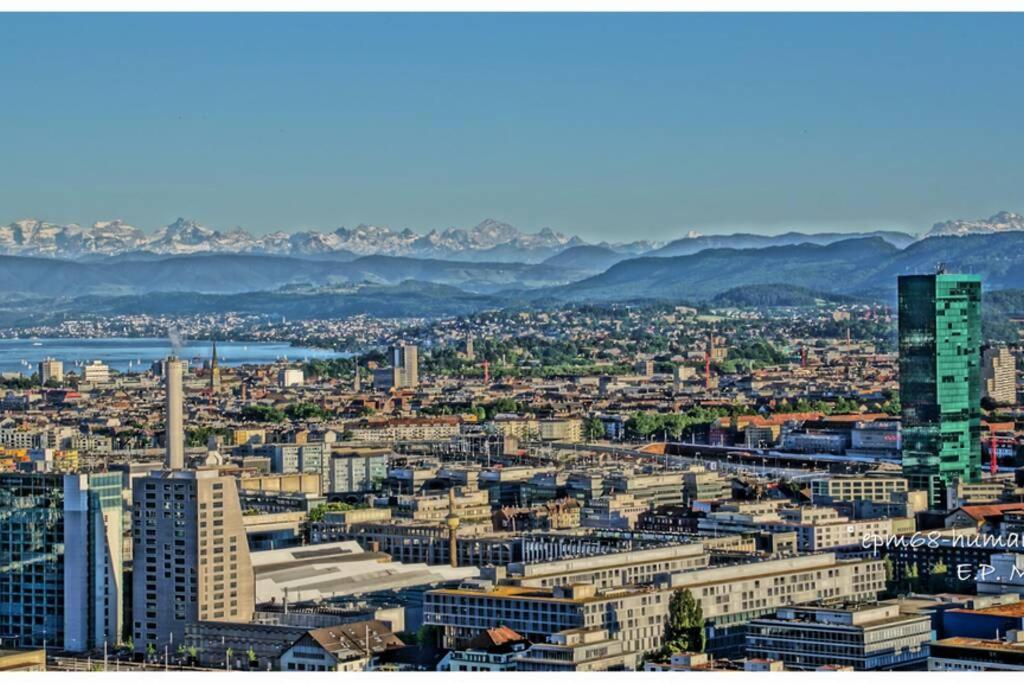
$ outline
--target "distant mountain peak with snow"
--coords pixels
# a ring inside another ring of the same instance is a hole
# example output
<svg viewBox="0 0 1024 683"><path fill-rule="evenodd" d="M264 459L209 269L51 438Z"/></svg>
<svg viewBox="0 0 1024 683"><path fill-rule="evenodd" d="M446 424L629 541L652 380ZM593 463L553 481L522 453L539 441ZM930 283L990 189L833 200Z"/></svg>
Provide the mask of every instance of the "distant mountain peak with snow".
<svg viewBox="0 0 1024 683"><path fill-rule="evenodd" d="M1024 216L1008 211L1000 211L987 219L967 220L959 219L936 223L922 238L941 236L963 236L973 234L990 234L1000 232L1024 230Z"/></svg>
<svg viewBox="0 0 1024 683"><path fill-rule="evenodd" d="M252 253L302 256L351 253L360 256L379 255L466 260L473 259L540 261L565 247L584 243L577 237L568 237L547 227L536 233L524 233L509 224L489 218L469 229L452 227L420 234L408 229L395 229L385 226L360 224L353 228L340 227L332 232L300 231L292 233L279 231L257 236L239 227L226 231L211 228L192 218L181 217L149 234L119 219L95 222L89 229L73 223L62 225L31 219L18 220L0 228L0 254L70 258L140 252L168 255L207 253Z"/></svg>

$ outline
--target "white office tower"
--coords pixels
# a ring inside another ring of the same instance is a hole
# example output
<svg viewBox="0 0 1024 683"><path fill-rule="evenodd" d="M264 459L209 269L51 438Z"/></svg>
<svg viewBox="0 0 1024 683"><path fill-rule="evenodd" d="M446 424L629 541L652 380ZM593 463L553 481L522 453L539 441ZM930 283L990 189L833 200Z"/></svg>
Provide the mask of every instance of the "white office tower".
<svg viewBox="0 0 1024 683"><path fill-rule="evenodd" d="M168 358L164 366L165 376L166 398L165 467L170 470L179 470L184 468L183 392L182 384L183 366L180 360L173 356Z"/></svg>

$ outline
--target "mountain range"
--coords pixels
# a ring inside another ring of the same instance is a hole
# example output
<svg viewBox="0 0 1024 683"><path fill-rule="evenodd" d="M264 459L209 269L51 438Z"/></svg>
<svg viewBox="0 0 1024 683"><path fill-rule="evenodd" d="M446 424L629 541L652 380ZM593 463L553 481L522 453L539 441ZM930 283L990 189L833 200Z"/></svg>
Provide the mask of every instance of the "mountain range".
<svg viewBox="0 0 1024 683"><path fill-rule="evenodd" d="M0 259L0 320L80 313L146 312L178 310L280 312L287 315L341 315L356 312L383 315L438 315L505 306L658 299L719 305L809 305L818 299L893 301L898 275L933 272L940 263L951 271L981 274L987 292L1024 288L1024 226L1018 215L1002 212L985 221L951 221L932 228L940 234L917 240L901 233L742 235L708 237L692 234L668 244L588 245L547 230L530 236L490 220L469 231L451 230L424 236L369 227L323 233L255 237L239 231L220 233L183 220L149 235L119 222L101 223L88 230L24 221L0 229L0 251L15 252ZM370 253L381 249L414 255ZM422 254L449 254L446 259Z"/></svg>
<svg viewBox="0 0 1024 683"><path fill-rule="evenodd" d="M229 253L295 256L311 258L326 257L336 260L350 260L362 256L376 255L465 260L539 262L567 248L584 244L580 238L567 236L545 228L536 233L524 233L509 224L487 219L471 229L450 228L421 235L412 231L369 225L338 229L332 232L301 231L292 233L277 232L256 236L240 228L224 232L206 227L194 220L179 218L174 222L151 233L119 221L98 222L87 228L74 224L60 225L32 219L20 220L0 227L0 254L88 260L104 257L131 255L180 255L204 253ZM610 247L627 254L656 248L657 244L641 242Z"/></svg>
<svg viewBox="0 0 1024 683"><path fill-rule="evenodd" d="M535 233L525 233L506 223L488 218L471 229L449 228L420 234L411 230L361 224L354 228L341 227L331 232L303 231L255 235L240 228L224 231L209 228L192 219L180 218L150 233L119 220L95 222L91 227L26 219L0 226L0 255L30 256L76 260L100 260L112 257L145 258L194 254L257 254L348 261L364 256L389 256L461 261L539 263L576 247L588 247L572 254L571 259L592 268L607 267L630 256L674 257L695 254L708 249L727 248L745 249L806 244L826 245L843 239L879 237L901 250L917 240L915 236L894 230L853 233L810 233L703 235L694 231L667 243L642 240L632 242L589 244L577 236L570 236L545 228ZM996 233L1024 230L1024 216L1004 211L982 220L953 220L934 224L922 238Z"/></svg>

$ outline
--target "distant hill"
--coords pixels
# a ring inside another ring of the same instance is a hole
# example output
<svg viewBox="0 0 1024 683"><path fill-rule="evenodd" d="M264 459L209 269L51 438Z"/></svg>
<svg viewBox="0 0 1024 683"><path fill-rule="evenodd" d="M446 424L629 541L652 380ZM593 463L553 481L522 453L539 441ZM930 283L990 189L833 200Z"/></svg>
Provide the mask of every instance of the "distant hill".
<svg viewBox="0 0 1024 683"><path fill-rule="evenodd" d="M758 249L711 249L692 255L667 258L641 257L620 262L604 273L566 286L553 288L537 295L573 301L604 300L619 300L642 297L657 299L680 299L703 300L732 288L745 285L766 285L783 281L802 287L832 291L837 284L859 279L861 273L899 253L898 249L879 237L839 242L823 246L808 244Z"/></svg>
<svg viewBox="0 0 1024 683"><path fill-rule="evenodd" d="M665 257L691 255L707 249L749 249L806 244L826 245L841 241L875 237L879 237L901 250L915 241L915 237L905 233L890 231L875 231L864 233L811 233L790 232L777 235L738 234L724 235L705 235L684 238L673 241L658 249L647 252L644 256Z"/></svg>
<svg viewBox="0 0 1024 683"><path fill-rule="evenodd" d="M366 256L349 261L246 254L197 254L171 257L120 258L115 261L66 261L47 258L0 256L0 293L29 293L42 296L79 296L85 294L105 295L189 291L227 294L276 290L286 285L328 285L365 283L391 285L413 280L453 286L472 292L494 292L499 290L560 285L582 278L590 272L544 264L465 262L385 256Z"/></svg>
<svg viewBox="0 0 1024 683"><path fill-rule="evenodd" d="M770 283L762 285L751 285L736 287L717 294L710 299L709 303L715 306L746 308L757 307L811 307L823 302L835 304L852 303L859 301L859 298L828 293L782 283Z"/></svg>
<svg viewBox="0 0 1024 683"><path fill-rule="evenodd" d="M805 244L754 249L710 249L691 255L666 258L644 257L622 261L603 273L571 284L530 293L532 297L576 301L624 300L637 298L705 300L736 287L755 285L766 286L781 282L821 292L887 300L894 295L898 275L934 272L938 264L944 264L949 271L979 274L987 290L1024 288L1024 231L1009 231L1001 233L932 238L916 242L902 250L880 237L846 240L825 245Z"/></svg>
<svg viewBox="0 0 1024 683"><path fill-rule="evenodd" d="M506 300L484 295L474 295L448 286L410 281L392 286L364 286L353 292L319 291L286 291L219 294L189 292L155 293L121 296L85 296L72 299L34 299L0 305L0 325L36 324L57 322L71 315L108 315L141 314L157 315L218 314L228 311L250 314L282 315L292 319L319 318L337 318L359 314L366 314L384 317L405 317L461 315L488 308L497 308L504 305Z"/></svg>
<svg viewBox="0 0 1024 683"><path fill-rule="evenodd" d="M583 245L568 248L542 262L542 265L557 267L568 268L595 273L603 272L613 265L630 257L628 254L624 254L606 246Z"/></svg>

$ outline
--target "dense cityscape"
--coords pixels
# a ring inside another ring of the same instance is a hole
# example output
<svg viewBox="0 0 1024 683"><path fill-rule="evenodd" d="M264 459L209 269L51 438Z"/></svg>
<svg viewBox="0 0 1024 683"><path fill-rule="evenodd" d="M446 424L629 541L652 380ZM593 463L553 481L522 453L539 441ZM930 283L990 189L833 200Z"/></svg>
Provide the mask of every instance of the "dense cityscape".
<svg viewBox="0 0 1024 683"><path fill-rule="evenodd" d="M54 356L0 377L0 669L101 670L417 671L1004 670L1024 668L1024 564L1018 543L1024 524L1024 494L1015 345L989 343L982 334L981 278L941 271L898 279L898 307L819 300L807 306L620 304L496 310L445 318L269 321L240 317L122 318L7 330L5 337L152 336L205 339L198 357L169 356L120 372L99 359L74 365ZM231 337L319 345L346 351L330 357L227 366L216 349Z"/></svg>

